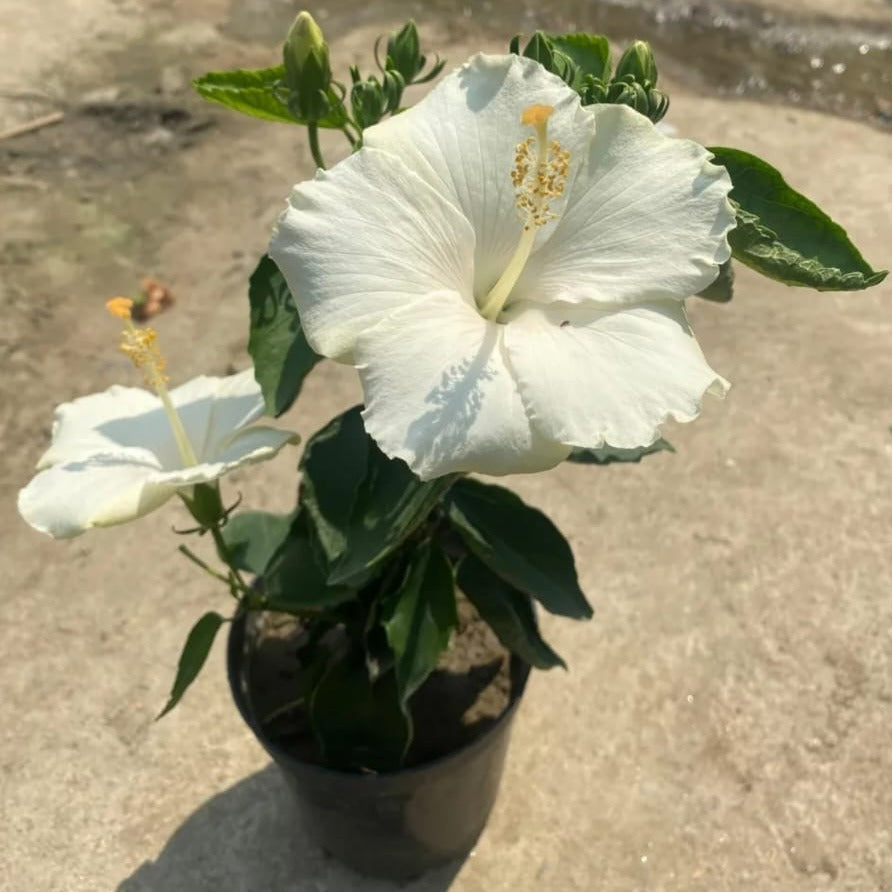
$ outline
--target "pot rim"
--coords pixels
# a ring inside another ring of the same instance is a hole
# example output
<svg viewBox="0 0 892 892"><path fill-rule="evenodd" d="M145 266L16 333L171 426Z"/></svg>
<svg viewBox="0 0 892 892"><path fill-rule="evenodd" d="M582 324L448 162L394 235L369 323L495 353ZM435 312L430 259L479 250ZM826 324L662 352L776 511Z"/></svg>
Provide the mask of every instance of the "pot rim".
<svg viewBox="0 0 892 892"><path fill-rule="evenodd" d="M362 773L342 771L301 759L271 740L257 720L250 703L247 688L240 671L243 663L246 623L249 611L241 611L231 620L227 643L226 661L227 665L227 677L232 695L241 716L263 747L276 761L283 760L300 764L304 770L315 772L321 775L363 783L372 783L377 780L410 777L467 757L486 744L489 738L512 719L519 706L533 666L510 651L510 673L512 682L509 704L490 726L468 743L446 754L421 764L391 771Z"/></svg>

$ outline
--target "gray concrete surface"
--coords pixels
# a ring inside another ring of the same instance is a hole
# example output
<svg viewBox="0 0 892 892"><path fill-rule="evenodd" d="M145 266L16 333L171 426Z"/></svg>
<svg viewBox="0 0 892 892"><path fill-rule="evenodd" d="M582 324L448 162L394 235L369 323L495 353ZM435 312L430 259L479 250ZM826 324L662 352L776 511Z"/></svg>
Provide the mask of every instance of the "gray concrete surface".
<svg viewBox="0 0 892 892"><path fill-rule="evenodd" d="M509 481L569 533L597 616L587 625L543 618L547 635L572 668L533 678L515 732L500 801L476 852L464 864L405 887L412 892L564 892L744 892L888 892L892 887L892 466L892 285L849 296L791 290L740 271L737 297L729 306L691 305L694 326L711 364L735 385L725 402L710 401L699 422L666 431L679 453L657 456L637 467L571 468ZM0 888L6 892L382 892L393 887L361 879L327 860L308 843L277 776L230 703L219 645L201 679L172 716L152 722L169 689L183 635L201 611L226 605L226 597L176 554L171 528L185 519L175 506L133 525L54 544L23 526L13 500L47 438L53 404L131 377L100 304L151 271L172 286L179 304L157 324L175 380L246 363L245 278L292 181L310 172L309 158L293 131L212 112L188 97L184 77L216 65L265 64L274 50L258 36L247 41L238 15L265 5L218 0L46 3L39 19L28 2L0 0L4 20L17 25L0 36L0 58L16 60L1 82L18 90L49 87L72 100L99 88L169 103L209 129L165 128L150 116L134 125L73 112L61 126L2 146L0 455L3 596L0 600ZM784 168L793 182L843 222L874 265L892 265L892 136L864 125L782 107L719 101L671 83L673 125L701 141L747 147ZM286 421L307 435L358 395L352 371L327 365L318 370ZM249 503L275 510L288 507L296 453L231 481ZM426 33L456 63L482 44L478 24L458 17L434 20ZM356 29L339 20L335 54L367 60L371 37L391 22L371 9L356 14ZM3 110L12 119L33 109L17 100ZM287 21L290 5L269 2L271 13ZM503 34L524 25L504 12Z"/></svg>

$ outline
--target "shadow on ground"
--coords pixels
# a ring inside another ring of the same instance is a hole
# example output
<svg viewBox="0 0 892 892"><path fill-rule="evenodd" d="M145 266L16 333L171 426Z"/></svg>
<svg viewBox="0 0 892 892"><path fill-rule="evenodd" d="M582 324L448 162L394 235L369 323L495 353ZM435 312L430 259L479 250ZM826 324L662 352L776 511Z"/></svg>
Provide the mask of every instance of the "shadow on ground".
<svg viewBox="0 0 892 892"><path fill-rule="evenodd" d="M458 862L428 873L417 880L402 884L364 878L335 862L311 841L301 821L287 788L276 768L271 765L211 799L186 819L167 842L155 861L145 863L119 885L118 892L304 892L446 892L461 866Z"/></svg>

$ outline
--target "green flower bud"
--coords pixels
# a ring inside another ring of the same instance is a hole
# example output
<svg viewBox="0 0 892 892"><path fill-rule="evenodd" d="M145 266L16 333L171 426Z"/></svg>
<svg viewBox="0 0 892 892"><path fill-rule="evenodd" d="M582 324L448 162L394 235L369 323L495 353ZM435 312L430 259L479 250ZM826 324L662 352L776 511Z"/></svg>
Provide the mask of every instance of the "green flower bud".
<svg viewBox="0 0 892 892"><path fill-rule="evenodd" d="M669 100L668 96L657 90L650 90L648 94L649 107L648 116L652 122L657 123L664 117L668 110L669 106Z"/></svg>
<svg viewBox="0 0 892 892"><path fill-rule="evenodd" d="M640 40L632 43L623 54L616 68L614 75L614 80L634 81L646 88L650 88L656 85L658 77L657 67L652 52L648 43Z"/></svg>
<svg viewBox="0 0 892 892"><path fill-rule="evenodd" d="M353 117L361 130L372 126L380 121L387 109L387 99L381 86L374 78L371 77L367 80L354 79L350 95Z"/></svg>
<svg viewBox="0 0 892 892"><path fill-rule="evenodd" d="M319 26L308 12L303 11L298 14L289 30L283 49L283 59L285 70L285 82L289 90L289 107L295 115L308 121L315 121L325 116L331 108L327 96L332 79L329 56L329 49Z"/></svg>
<svg viewBox="0 0 892 892"><path fill-rule="evenodd" d="M405 83L411 83L415 77L424 67L426 59L420 52L420 45L418 32L414 21L409 20L398 33L389 35L387 43L387 57L385 69L395 71L402 76Z"/></svg>
<svg viewBox="0 0 892 892"><path fill-rule="evenodd" d="M214 482L209 484L205 483L196 484L188 496L184 491L179 494L201 529L207 529L217 525L225 516L226 512L223 506L218 484Z"/></svg>
<svg viewBox="0 0 892 892"><path fill-rule="evenodd" d="M546 70L553 71L554 57L554 52L552 42L544 32L536 31L529 40L523 52L524 57L533 59L541 64Z"/></svg>

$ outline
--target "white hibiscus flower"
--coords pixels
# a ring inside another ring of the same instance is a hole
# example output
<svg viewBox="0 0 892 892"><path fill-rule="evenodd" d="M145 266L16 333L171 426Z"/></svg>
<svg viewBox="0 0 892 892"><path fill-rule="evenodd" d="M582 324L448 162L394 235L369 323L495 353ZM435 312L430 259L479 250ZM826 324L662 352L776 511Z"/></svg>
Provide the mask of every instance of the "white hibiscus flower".
<svg viewBox="0 0 892 892"><path fill-rule="evenodd" d="M365 427L387 454L401 458L424 480L451 472L513 473L542 470L563 461L572 447L636 447L653 443L667 417L686 422L697 416L704 392L724 393L729 385L708 366L687 323L682 300L707 287L730 254L726 236L734 221L728 174L695 142L664 137L644 116L621 106L582 107L576 93L532 60L515 56L477 56L445 79L415 107L366 131L363 150L295 189L273 235L270 251L292 290L308 340L317 352L357 367L365 394Z"/></svg>
<svg viewBox="0 0 892 892"><path fill-rule="evenodd" d="M113 313L128 322L122 347L141 369L154 392L139 388L114 386L104 392L89 395L56 407L51 444L38 463L38 473L18 495L18 510L31 526L56 538L71 538L90 528L124 523L155 510L179 491L188 496L194 485L213 481L240 466L272 458L286 444L299 440L295 433L258 425L247 427L264 412L261 392L251 368L226 378L200 376L168 392L163 375L163 363L151 329L136 329L129 320L129 300L121 298L108 302Z"/></svg>

